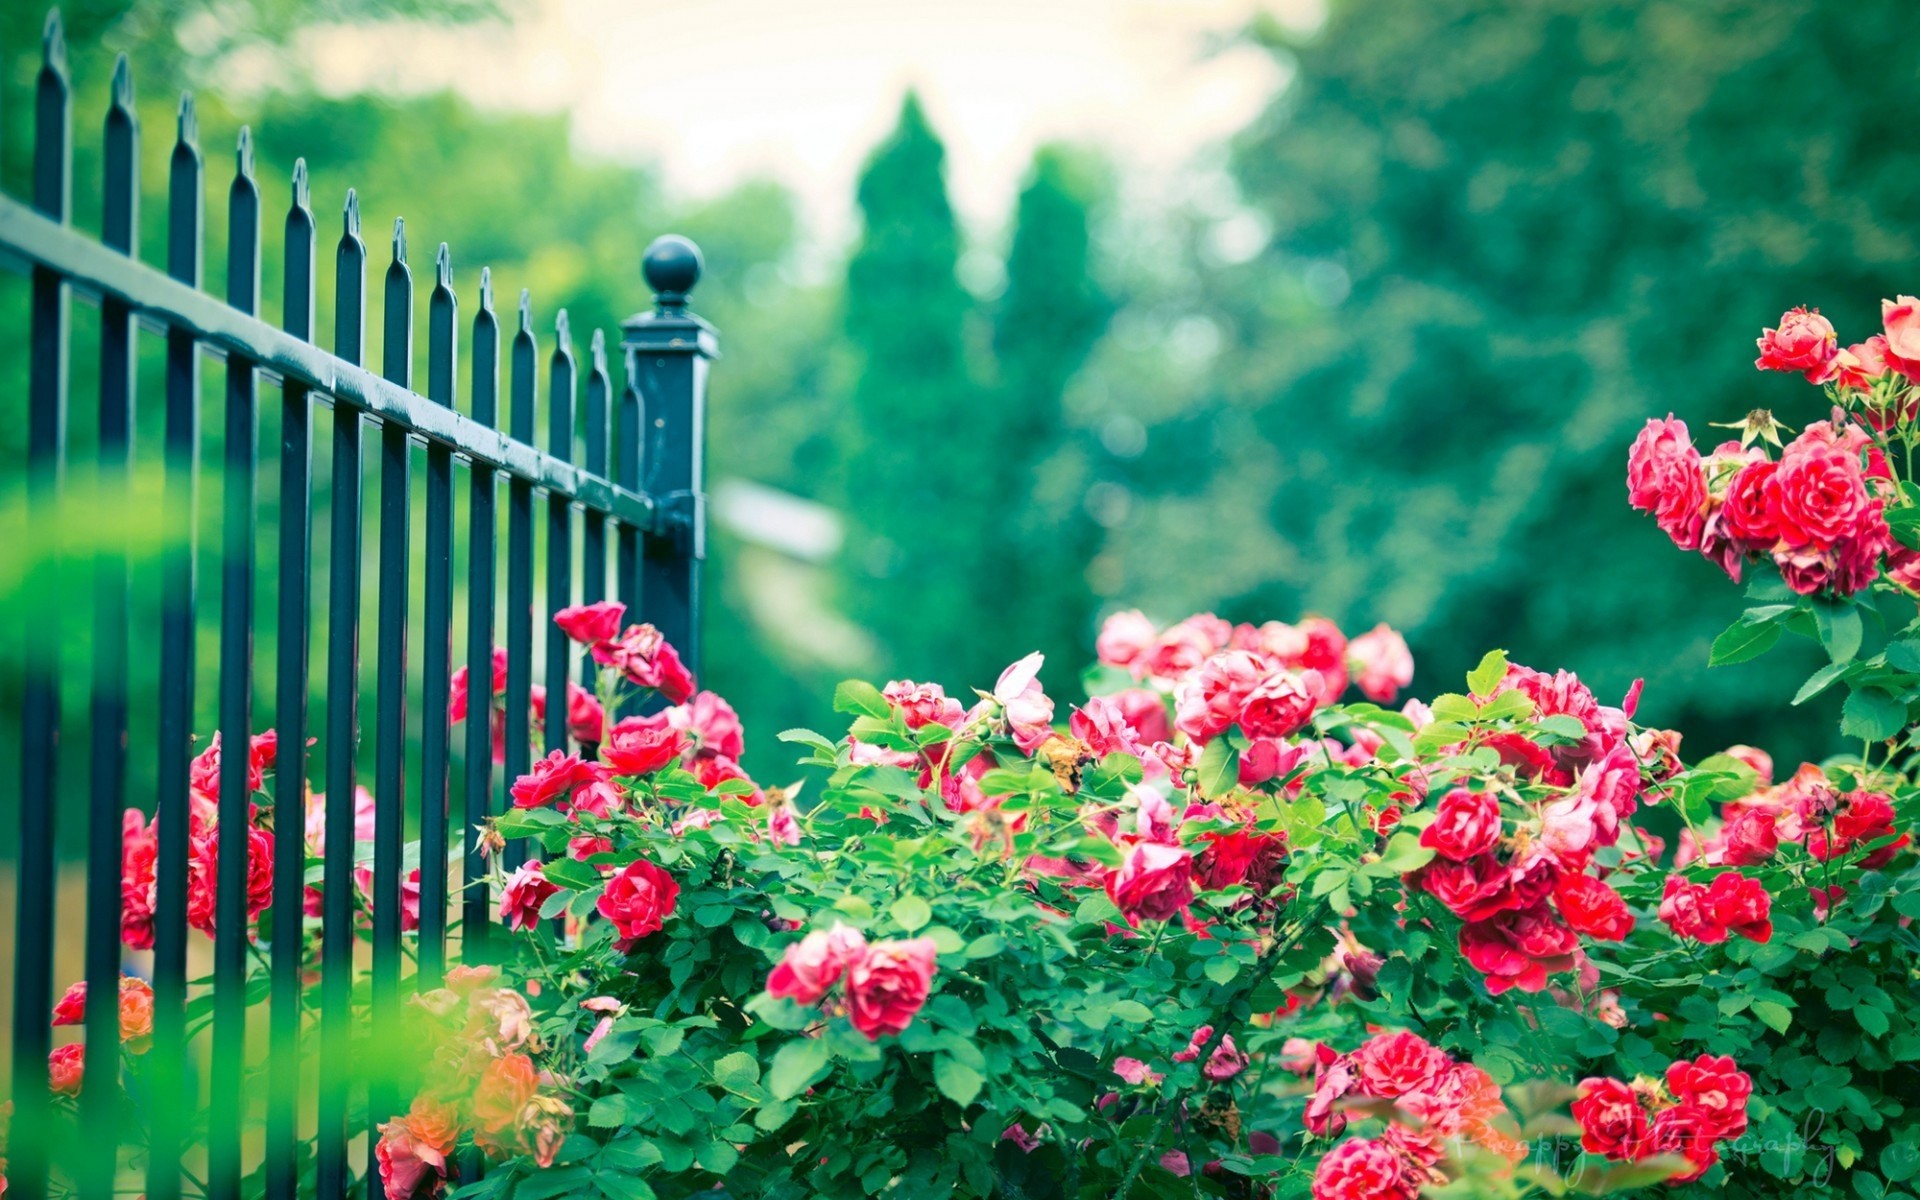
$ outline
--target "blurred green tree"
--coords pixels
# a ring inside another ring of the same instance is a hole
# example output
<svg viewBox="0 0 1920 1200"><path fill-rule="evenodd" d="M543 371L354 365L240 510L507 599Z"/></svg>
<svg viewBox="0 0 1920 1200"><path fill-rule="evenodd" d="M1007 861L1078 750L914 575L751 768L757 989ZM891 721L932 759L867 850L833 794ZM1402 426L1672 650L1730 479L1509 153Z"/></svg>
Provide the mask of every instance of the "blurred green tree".
<svg viewBox="0 0 1920 1200"><path fill-rule="evenodd" d="M1208 507L1259 514L1281 538L1269 579L1230 603L1237 615L1316 610L1359 625L1380 617L1409 628L1429 691L1454 680L1484 647L1506 645L1520 662L1576 669L1611 700L1639 673L1649 677L1644 717L1695 731L1700 741L1766 737L1780 753L1820 749L1827 714L1779 714L1769 700L1807 661L1757 663L1705 675L1707 644L1740 605L1711 565L1674 551L1623 502L1624 450L1646 417L1677 412L1705 445L1718 440L1706 423L1772 405L1796 428L1824 416L1820 394L1793 380L1755 375L1748 346L1761 327L1794 303L1821 304L1850 341L1876 329L1875 298L1911 288L1920 218L1920 159L1900 145L1897 116L1920 103L1920 75L1870 68L1912 25L1904 0L1860 0L1840 19L1812 0L1756 5L1570 0L1444 0L1411 8L1388 0L1341 0L1312 38L1262 31L1295 78L1232 149L1232 179L1274 236L1264 255L1213 271L1209 315L1224 332L1223 369L1201 419L1251 430L1281 453L1277 471L1239 470L1245 456L1223 453Z"/></svg>
<svg viewBox="0 0 1920 1200"><path fill-rule="evenodd" d="M848 265L844 307L845 333L854 372L842 418L838 495L848 526L840 580L845 610L875 638L883 674L930 674L950 686L991 684L1005 629L994 635L1007 593L1003 562L1009 531L991 525L995 456L1006 451L991 434L995 423L969 354L968 335L974 301L955 276L962 240L944 184L944 149L916 95L907 95L894 131L873 151L857 186L863 233Z"/></svg>
<svg viewBox="0 0 1920 1200"><path fill-rule="evenodd" d="M1068 384L1081 369L1112 315L1113 304L1096 279L1091 258L1091 211L1101 199L1105 184L1097 165L1063 146L1049 145L1038 150L1016 207L1005 289L993 318L992 343L998 374L1001 451L995 466L1000 477L987 527L1008 530L1003 623L1048 656L1043 680L1054 694L1069 696L1089 655L1097 602L1087 578L1088 564L1100 547L1101 529L1086 510L1092 458L1085 432L1070 425L1063 403Z"/></svg>

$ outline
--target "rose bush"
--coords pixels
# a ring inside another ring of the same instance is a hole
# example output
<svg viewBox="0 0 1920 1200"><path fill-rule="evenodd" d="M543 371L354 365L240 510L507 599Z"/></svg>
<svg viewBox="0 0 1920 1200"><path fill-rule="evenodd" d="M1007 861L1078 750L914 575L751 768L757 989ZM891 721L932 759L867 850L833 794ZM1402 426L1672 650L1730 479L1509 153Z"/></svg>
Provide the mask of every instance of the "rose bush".
<svg viewBox="0 0 1920 1200"><path fill-rule="evenodd" d="M1351 640L1326 619L1239 625L1203 613L1165 627L1132 611L1106 621L1079 705L1046 695L1032 656L969 696L927 682L843 683L844 737L788 729L796 773L775 786L742 771L745 732L724 699L699 689L671 647L609 602L561 612L557 623L599 669L599 694L570 697L566 723L577 741L510 783L511 805L487 829L493 902L512 935L415 998L414 1097L382 1130L376 1157L385 1196L548 1197L1307 1197L1330 1200L1625 1193L1913 1200L1920 1171L1920 1025L1914 1010L1920 904L1909 706L1920 678L1920 624L1912 619L1920 489L1907 481L1920 389L1920 304L1890 303L1885 334L1846 350L1818 313L1795 311L1762 338L1760 364L1822 385L1834 410L1784 446L1777 421L1755 413L1740 438L1702 456L1678 420L1652 420L1630 452L1628 495L1677 543L1750 580L1752 607L1713 650L1717 662L1751 656L1789 632L1819 638L1832 659L1798 697L1847 686L1844 732L1861 750L1779 772L1764 751L1741 745L1688 762L1676 732L1637 724L1639 688L1608 704L1575 677L1486 656L1457 690L1403 701L1414 670L1403 639L1383 625ZM150 937L151 825L128 816L128 942ZM129 1056L144 1047L138 989L121 1003ZM63 1096L83 1086L71 1046L49 1066ZM211 888L210 841L195 831L196 873Z"/></svg>

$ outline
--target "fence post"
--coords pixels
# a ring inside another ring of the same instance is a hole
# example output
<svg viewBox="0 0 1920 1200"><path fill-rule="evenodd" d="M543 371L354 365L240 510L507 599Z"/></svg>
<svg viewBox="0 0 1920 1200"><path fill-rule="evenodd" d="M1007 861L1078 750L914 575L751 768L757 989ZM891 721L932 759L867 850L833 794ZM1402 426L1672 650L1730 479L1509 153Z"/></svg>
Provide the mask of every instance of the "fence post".
<svg viewBox="0 0 1920 1200"><path fill-rule="evenodd" d="M635 315L622 323L627 376L639 400L641 485L657 504L655 526L645 537L639 578L640 618L656 626L696 675L700 668L700 565L705 553L704 418L707 365L718 355L716 330L688 310L688 295L699 279L703 264L697 245L682 236L668 235L656 239L644 253L643 276L656 297L653 311Z"/></svg>

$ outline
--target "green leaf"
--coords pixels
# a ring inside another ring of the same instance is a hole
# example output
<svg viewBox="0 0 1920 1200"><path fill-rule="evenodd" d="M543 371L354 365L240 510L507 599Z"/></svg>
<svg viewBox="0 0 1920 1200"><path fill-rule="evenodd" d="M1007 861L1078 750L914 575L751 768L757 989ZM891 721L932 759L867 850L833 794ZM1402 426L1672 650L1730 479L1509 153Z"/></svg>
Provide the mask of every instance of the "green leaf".
<svg viewBox="0 0 1920 1200"><path fill-rule="evenodd" d="M758 1083L760 1078L760 1067L757 1059L749 1052L737 1051L723 1056L715 1061L712 1068L715 1078L722 1086L735 1090Z"/></svg>
<svg viewBox="0 0 1920 1200"><path fill-rule="evenodd" d="M1875 742L1885 741L1899 733L1906 723L1908 710L1905 700L1876 687L1865 687L1851 692L1843 706L1841 728L1843 735Z"/></svg>
<svg viewBox="0 0 1920 1200"><path fill-rule="evenodd" d="M1806 680L1790 702L1796 706L1801 704L1824 691L1833 683L1845 675L1851 664L1846 662L1833 662L1822 667Z"/></svg>
<svg viewBox="0 0 1920 1200"><path fill-rule="evenodd" d="M598 869L571 858L549 860L543 864L542 872L548 881L561 887L577 891L598 885L602 880Z"/></svg>
<svg viewBox="0 0 1920 1200"><path fill-rule="evenodd" d="M1224 795L1237 786L1239 769L1238 754L1224 737L1216 737L1203 751L1197 768L1199 789L1202 795L1210 798Z"/></svg>
<svg viewBox="0 0 1920 1200"><path fill-rule="evenodd" d="M849 679L837 685L834 696L834 708L836 712L886 719L891 715L890 707L879 691L866 681Z"/></svg>
<svg viewBox="0 0 1920 1200"><path fill-rule="evenodd" d="M1907 1141L1896 1140L1882 1150L1878 1160L1881 1172L1891 1182L1904 1182L1920 1174L1920 1148Z"/></svg>
<svg viewBox="0 0 1920 1200"><path fill-rule="evenodd" d="M789 1041L776 1052L765 1076L766 1087L777 1100L788 1100L800 1094L826 1074L831 1065L831 1053L824 1038L802 1038Z"/></svg>
<svg viewBox="0 0 1920 1200"><path fill-rule="evenodd" d="M991 957L1000 953L1004 946L1004 940L999 934L986 934L974 939L964 947L963 953L970 959Z"/></svg>
<svg viewBox="0 0 1920 1200"><path fill-rule="evenodd" d="M1864 1032L1873 1037L1885 1036L1890 1027L1890 1021L1886 1013L1877 1007L1863 1004L1855 1006L1852 1010L1856 1022Z"/></svg>
<svg viewBox="0 0 1920 1200"><path fill-rule="evenodd" d="M983 1077L973 1068L946 1054L939 1054L934 1061L933 1072L936 1084L942 1094L963 1108L969 1106L978 1095L984 1083Z"/></svg>
<svg viewBox="0 0 1920 1200"><path fill-rule="evenodd" d="M624 1125L631 1119L628 1107L628 1097L623 1093L615 1092L596 1097L588 1113L588 1126L595 1128L618 1128Z"/></svg>
<svg viewBox="0 0 1920 1200"><path fill-rule="evenodd" d="M926 901L916 896L909 895L900 898L890 907L889 912L893 918L906 932L911 933L926 925L931 918L931 909Z"/></svg>
<svg viewBox="0 0 1920 1200"><path fill-rule="evenodd" d="M1791 1012L1786 1006L1772 1000L1755 1000L1751 1006L1752 1014L1777 1033L1785 1033L1791 1023Z"/></svg>
<svg viewBox="0 0 1920 1200"><path fill-rule="evenodd" d="M834 757L837 749L834 743L814 731L802 728L794 728L782 731L776 735L779 741L808 745L830 758Z"/></svg>
<svg viewBox="0 0 1920 1200"><path fill-rule="evenodd" d="M1488 696L1506 676L1508 665L1507 653L1501 648L1487 653L1476 667L1468 674L1467 681L1470 692L1477 696Z"/></svg>
<svg viewBox="0 0 1920 1200"><path fill-rule="evenodd" d="M1239 964L1228 956L1218 956L1207 961L1204 968L1207 978L1217 984L1224 985L1232 981L1239 973Z"/></svg>
<svg viewBox="0 0 1920 1200"><path fill-rule="evenodd" d="M1709 666L1732 665L1750 660L1765 652L1778 642L1781 634L1781 626L1771 623L1753 625L1743 621L1730 627L1715 639L1710 649Z"/></svg>
<svg viewBox="0 0 1920 1200"><path fill-rule="evenodd" d="M1130 1024L1146 1024L1152 1020L1153 1014L1144 1004L1133 1000L1118 1000L1110 1006L1111 1015Z"/></svg>
<svg viewBox="0 0 1920 1200"><path fill-rule="evenodd" d="M775 1101L762 1107L754 1116L754 1126L765 1132L774 1132L791 1119L798 1106L792 1100Z"/></svg>
<svg viewBox="0 0 1920 1200"><path fill-rule="evenodd" d="M1858 609L1850 603L1827 602L1813 604L1813 615L1821 643L1826 647L1834 664L1843 664L1851 661L1859 651L1863 635L1862 621Z"/></svg>
<svg viewBox="0 0 1920 1200"><path fill-rule="evenodd" d="M1920 643L1913 640L1902 640L1891 643L1886 649L1885 658L1888 665L1903 672L1920 674Z"/></svg>

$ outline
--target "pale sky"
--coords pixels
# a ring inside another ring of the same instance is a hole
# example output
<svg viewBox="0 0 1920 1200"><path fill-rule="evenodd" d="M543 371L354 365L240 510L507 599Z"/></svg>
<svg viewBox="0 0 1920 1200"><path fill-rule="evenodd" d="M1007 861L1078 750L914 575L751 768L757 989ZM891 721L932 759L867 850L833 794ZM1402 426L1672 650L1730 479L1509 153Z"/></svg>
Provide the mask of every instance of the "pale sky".
<svg viewBox="0 0 1920 1200"><path fill-rule="evenodd" d="M1195 153L1246 124L1285 80L1270 55L1230 40L1263 7L1295 27L1310 28L1322 18L1318 0L542 0L516 0L514 22L453 29L334 28L310 32L299 49L326 90L456 88L480 105L572 113L577 144L585 152L659 165L675 194L711 196L747 178L771 176L794 189L815 239L837 245L852 233L851 187L862 160L891 124L905 88L917 87L949 149L949 185L962 218L977 230L994 230L1003 220L1036 145L1056 137L1091 143L1107 150L1135 194L1170 188Z"/></svg>

